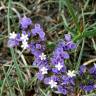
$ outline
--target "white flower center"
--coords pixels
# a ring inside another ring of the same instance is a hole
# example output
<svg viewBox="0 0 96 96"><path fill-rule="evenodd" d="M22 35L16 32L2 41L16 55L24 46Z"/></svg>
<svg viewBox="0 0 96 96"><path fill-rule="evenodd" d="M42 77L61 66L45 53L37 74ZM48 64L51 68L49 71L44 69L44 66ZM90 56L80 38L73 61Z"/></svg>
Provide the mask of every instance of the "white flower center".
<svg viewBox="0 0 96 96"><path fill-rule="evenodd" d="M74 70L72 71L68 70L67 74L69 77L73 77L76 76L76 72Z"/></svg>
<svg viewBox="0 0 96 96"><path fill-rule="evenodd" d="M60 71L63 67L63 65L61 65L60 61L59 63L55 65L55 69L56 68Z"/></svg>
<svg viewBox="0 0 96 96"><path fill-rule="evenodd" d="M52 80L51 79L49 83L51 87L52 88L57 87L57 82L56 82Z"/></svg>
<svg viewBox="0 0 96 96"><path fill-rule="evenodd" d="M47 70L49 70L45 67L41 68L40 70L43 75L46 74L47 74Z"/></svg>
<svg viewBox="0 0 96 96"><path fill-rule="evenodd" d="M20 39L23 41L27 41L28 39L28 35L26 34L27 35L22 34Z"/></svg>
<svg viewBox="0 0 96 96"><path fill-rule="evenodd" d="M15 39L17 35L14 31L13 33L10 33L9 36L10 39Z"/></svg>
<svg viewBox="0 0 96 96"><path fill-rule="evenodd" d="M41 60L46 60L46 55L43 53L39 56Z"/></svg>
<svg viewBox="0 0 96 96"><path fill-rule="evenodd" d="M94 63L94 67L96 68L96 63Z"/></svg>
<svg viewBox="0 0 96 96"><path fill-rule="evenodd" d="M28 47L28 42L24 41L24 43L23 41L21 46L23 49L27 49Z"/></svg>

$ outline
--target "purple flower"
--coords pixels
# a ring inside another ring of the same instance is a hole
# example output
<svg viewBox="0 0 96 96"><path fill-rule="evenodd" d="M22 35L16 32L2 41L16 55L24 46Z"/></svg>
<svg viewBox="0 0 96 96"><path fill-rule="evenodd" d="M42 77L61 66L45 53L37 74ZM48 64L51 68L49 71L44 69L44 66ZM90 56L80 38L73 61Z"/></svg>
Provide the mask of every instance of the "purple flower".
<svg viewBox="0 0 96 96"><path fill-rule="evenodd" d="M44 84L49 84L49 82L51 78L50 77L46 77L45 79L44 77Z"/></svg>
<svg viewBox="0 0 96 96"><path fill-rule="evenodd" d="M75 85L74 80L74 78L71 78L65 75L66 76L62 76L62 85L69 85L67 84Z"/></svg>
<svg viewBox="0 0 96 96"><path fill-rule="evenodd" d="M64 59L68 59L69 58L69 54L65 51L63 49L61 46L57 46L57 47L53 53L53 55L51 59L51 64L55 65L59 63L57 62L64 63Z"/></svg>
<svg viewBox="0 0 96 96"><path fill-rule="evenodd" d="M41 44L36 44L36 49L41 49Z"/></svg>
<svg viewBox="0 0 96 96"><path fill-rule="evenodd" d="M23 30L22 33L24 35L28 34L26 32L26 31Z"/></svg>
<svg viewBox="0 0 96 96"><path fill-rule="evenodd" d="M51 79L55 80L53 81L58 81L60 79L55 75L51 76Z"/></svg>
<svg viewBox="0 0 96 96"><path fill-rule="evenodd" d="M69 76L69 79L70 85L75 85L75 81L74 78L70 78Z"/></svg>
<svg viewBox="0 0 96 96"><path fill-rule="evenodd" d="M40 60L40 58L34 57L35 59L33 63L33 65L37 66L35 65L39 66L37 67L45 65L46 67L48 64L47 58L46 60Z"/></svg>
<svg viewBox="0 0 96 96"><path fill-rule="evenodd" d="M26 31L22 31L22 33L20 39L22 42L25 42L29 40L28 35L27 33L26 35Z"/></svg>
<svg viewBox="0 0 96 96"><path fill-rule="evenodd" d="M52 68L52 72L58 74L59 72L56 68Z"/></svg>
<svg viewBox="0 0 96 96"><path fill-rule="evenodd" d="M91 69L90 67L89 73L90 71L90 74L96 75L96 64L94 64L94 65Z"/></svg>
<svg viewBox="0 0 96 96"><path fill-rule="evenodd" d="M58 82L59 78L54 75L50 77L46 77L44 80L44 83L46 84L50 84L49 83L52 79L54 82Z"/></svg>
<svg viewBox="0 0 96 96"><path fill-rule="evenodd" d="M36 75L36 76L40 81L43 80L44 76L43 74L42 76L42 74L38 72Z"/></svg>
<svg viewBox="0 0 96 96"><path fill-rule="evenodd" d="M20 39L20 34L18 32L17 34L13 32L14 33L10 33L9 39L7 43L7 46L11 48L19 45Z"/></svg>
<svg viewBox="0 0 96 96"><path fill-rule="evenodd" d="M32 30L32 35L35 36L38 34L41 40L44 41L45 39L45 34L43 30L40 25L41 24L35 24L35 28L33 29Z"/></svg>
<svg viewBox="0 0 96 96"><path fill-rule="evenodd" d="M7 46L11 48L19 45L19 42L17 40L13 39L9 39L7 45Z"/></svg>
<svg viewBox="0 0 96 96"><path fill-rule="evenodd" d="M44 74L48 74L48 71L50 68L48 64L43 65L43 64L39 66L39 72L44 75Z"/></svg>
<svg viewBox="0 0 96 96"><path fill-rule="evenodd" d="M53 66L55 68L52 68L52 72L58 74L60 74L62 72L66 72L66 65L65 67L64 63L61 63L59 62Z"/></svg>
<svg viewBox="0 0 96 96"><path fill-rule="evenodd" d="M64 75L60 78L62 78L62 85L70 84L69 83L69 77L65 75Z"/></svg>
<svg viewBox="0 0 96 96"><path fill-rule="evenodd" d="M27 29L29 25L33 24L32 23L31 19L25 16L24 17L20 19L20 25L22 29Z"/></svg>
<svg viewBox="0 0 96 96"><path fill-rule="evenodd" d="M85 65L81 65L79 69L79 73L81 76L84 72L85 74L86 68L86 66Z"/></svg>
<svg viewBox="0 0 96 96"><path fill-rule="evenodd" d="M65 59L69 59L70 56L69 55L65 50L62 54L64 56L61 56Z"/></svg>
<svg viewBox="0 0 96 96"><path fill-rule="evenodd" d="M63 35L65 36L65 40L68 42L71 41L71 36L72 35L68 34Z"/></svg>
<svg viewBox="0 0 96 96"><path fill-rule="evenodd" d="M19 43L21 41L20 38L20 33L18 31L16 38L16 39Z"/></svg>
<svg viewBox="0 0 96 96"><path fill-rule="evenodd" d="M28 38L32 37L31 36L31 32L28 32Z"/></svg>
<svg viewBox="0 0 96 96"><path fill-rule="evenodd" d="M76 44L71 41L66 44L67 48L71 49L71 50L76 48Z"/></svg>
<svg viewBox="0 0 96 96"><path fill-rule="evenodd" d="M89 92L93 90L94 89L93 85L85 85L84 87L83 85L83 90L87 92Z"/></svg>
<svg viewBox="0 0 96 96"><path fill-rule="evenodd" d="M31 42L29 45L29 49L31 52L35 57L39 57L45 50L45 45L41 43L35 42Z"/></svg>
<svg viewBox="0 0 96 96"><path fill-rule="evenodd" d="M57 80L56 76L53 76L49 78L48 84L49 84L51 88L57 88L57 81L55 80Z"/></svg>
<svg viewBox="0 0 96 96"><path fill-rule="evenodd" d="M66 88L63 87L59 85L58 87L58 91L57 92L62 94L65 95L68 93Z"/></svg>

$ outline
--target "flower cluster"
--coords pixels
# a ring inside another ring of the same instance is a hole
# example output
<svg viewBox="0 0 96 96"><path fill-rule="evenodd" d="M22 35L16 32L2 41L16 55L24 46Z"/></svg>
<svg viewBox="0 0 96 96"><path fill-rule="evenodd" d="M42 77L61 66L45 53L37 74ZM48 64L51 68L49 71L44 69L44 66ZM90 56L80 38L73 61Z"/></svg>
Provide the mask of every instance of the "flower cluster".
<svg viewBox="0 0 96 96"><path fill-rule="evenodd" d="M71 35L69 34L65 34L64 40L60 40L57 45L51 57L48 61L49 61L49 65L48 63L46 64L42 63L42 68L40 68L38 74L37 72L37 76L39 80L43 80L45 84L51 85L49 86L53 89L55 89L53 90L57 93L61 93L65 95L66 94L70 91L71 92L72 92L74 88L73 88L75 84L74 79L76 75L76 74L75 70L68 70L65 64L64 64L66 59L69 59L70 57L68 51L72 50L72 49L76 48L76 47L75 43L72 42ZM44 61L43 59L42 61Z"/></svg>
<svg viewBox="0 0 96 96"><path fill-rule="evenodd" d="M96 64L94 64L94 66L90 68L88 68L84 65L81 65L79 69L79 73L77 77L79 79L76 81L80 80L79 83L79 85L82 91L83 90L85 92L90 92L94 90L96 90ZM83 78L83 79L82 80L82 78Z"/></svg>
<svg viewBox="0 0 96 96"><path fill-rule="evenodd" d="M84 65L81 65L78 71L78 72L74 70L71 69L73 68L68 68L70 67L65 64L66 59L69 59L70 58L69 51L70 51L76 48L76 44L72 42L71 35L69 34L65 34L65 36L64 40L60 40L55 49L51 57L52 58L47 59L47 56L46 59L41 59L42 63L41 62L39 66L37 67L39 67L39 71L36 76L37 76L38 79L43 81L46 84L50 86L55 93L60 94L66 95L67 94L75 93L76 91L76 86L79 86L78 89L83 91L84 92L90 92L96 89L96 83L95 85L96 79L96 64L94 64L94 66L89 69L86 69L88 68ZM45 55L44 54L40 55L45 58ZM81 78L85 78L84 80ZM43 62L48 61L45 63ZM85 77L89 76L88 77L88 78ZM87 85L86 83L87 81ZM69 70L70 69L72 70Z"/></svg>
<svg viewBox="0 0 96 96"><path fill-rule="evenodd" d="M25 50L26 49L30 49L32 53L32 54L36 54L37 51L35 50L43 49L44 51L44 45L45 44L41 45L45 39L45 33L44 33L42 28L41 28L40 24L34 24L36 25L32 26L33 25L31 19L25 16L24 17L20 19L19 25L21 29L21 32L16 33L14 32L9 34L8 47L14 47L18 46ZM32 39L30 38L35 37L38 35L39 35L39 39L37 40L32 41Z"/></svg>
<svg viewBox="0 0 96 96"><path fill-rule="evenodd" d="M94 64L94 66L92 68L88 69L85 65L81 65L78 72L71 68L70 65L66 64L66 62L69 58L70 60L70 51L75 49L76 48L76 44L73 42L70 34L65 34L63 39L58 42L53 53L52 53L51 57L48 57L45 53L46 47L45 43L46 39L45 34L42 27L41 28L40 24L33 24L30 18L29 18L25 16L24 17L20 19L19 26L21 30L17 33L14 32L9 34L8 45L8 47L19 47L23 49L24 50L28 49L34 57L34 61L32 62L33 66L37 66L38 67L38 71L36 75L38 79L39 80L45 82L43 83L49 85L52 90L56 93L58 94L62 94L64 95L74 93L78 85L80 90L83 90L84 92L88 92L92 91L96 89L96 64ZM86 80L88 81L86 85ZM85 78L83 81L82 78ZM88 77L88 78L86 77L87 75Z"/></svg>

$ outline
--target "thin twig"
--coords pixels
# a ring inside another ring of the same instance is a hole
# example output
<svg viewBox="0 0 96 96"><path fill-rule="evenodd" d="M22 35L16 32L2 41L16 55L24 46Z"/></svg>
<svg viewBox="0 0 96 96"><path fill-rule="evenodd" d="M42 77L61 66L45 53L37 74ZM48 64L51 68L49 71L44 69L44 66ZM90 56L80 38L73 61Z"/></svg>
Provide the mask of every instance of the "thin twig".
<svg viewBox="0 0 96 96"><path fill-rule="evenodd" d="M25 9L30 15L31 13L31 11L25 7L22 3L18 2L20 3L16 2L12 2L12 4L20 6L23 10Z"/></svg>
<svg viewBox="0 0 96 96"><path fill-rule="evenodd" d="M82 64L86 66L90 64L91 63L96 61L96 58L92 59L88 61L87 61L84 63Z"/></svg>
<svg viewBox="0 0 96 96"><path fill-rule="evenodd" d="M22 60L26 67L27 66L28 66L23 54L21 54L23 53L18 50L15 51L18 53ZM31 77L31 75L29 70L28 69L27 67L26 70L29 77L30 79Z"/></svg>
<svg viewBox="0 0 96 96"><path fill-rule="evenodd" d="M21 18L20 14L15 8L11 8L13 12L15 12L19 19ZM0 11L4 9L8 9L8 7L7 7L3 5L3 6L0 7Z"/></svg>

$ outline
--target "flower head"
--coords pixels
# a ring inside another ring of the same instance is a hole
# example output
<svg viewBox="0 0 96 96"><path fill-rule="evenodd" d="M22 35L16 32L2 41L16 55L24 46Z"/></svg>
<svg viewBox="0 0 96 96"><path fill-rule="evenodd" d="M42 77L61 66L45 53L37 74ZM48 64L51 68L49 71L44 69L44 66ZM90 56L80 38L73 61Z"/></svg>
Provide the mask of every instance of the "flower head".
<svg viewBox="0 0 96 96"><path fill-rule="evenodd" d="M39 72L36 74L36 76L39 80L43 80L44 76L44 75Z"/></svg>
<svg viewBox="0 0 96 96"><path fill-rule="evenodd" d="M79 71L80 75L86 72L86 66L85 65L81 65L79 69Z"/></svg>
<svg viewBox="0 0 96 96"><path fill-rule="evenodd" d="M90 74L96 75L96 64L94 64L94 65L91 69L90 67L89 73L90 71Z"/></svg>
<svg viewBox="0 0 96 96"><path fill-rule="evenodd" d="M57 87L57 82L55 82L52 78L49 82L49 84L51 87L52 88Z"/></svg>
<svg viewBox="0 0 96 96"><path fill-rule="evenodd" d="M23 41L21 42L26 41L30 38L28 38L28 34L22 34L20 39Z"/></svg>
<svg viewBox="0 0 96 96"><path fill-rule="evenodd" d="M40 56L39 54L40 59L42 60L46 60L46 56L43 52Z"/></svg>
<svg viewBox="0 0 96 96"><path fill-rule="evenodd" d="M47 68L43 66L44 67L40 68L40 72L44 75L45 74L47 74L48 69Z"/></svg>
<svg viewBox="0 0 96 96"><path fill-rule="evenodd" d="M28 47L28 42L27 41L23 41L21 46L23 49L27 49Z"/></svg>
<svg viewBox="0 0 96 96"><path fill-rule="evenodd" d="M63 67L63 66L59 61L58 64L54 65L56 66L54 67L58 69L59 72Z"/></svg>
<svg viewBox="0 0 96 96"><path fill-rule="evenodd" d="M65 40L68 42L71 41L71 36L72 35L68 34L63 35L65 36Z"/></svg>
<svg viewBox="0 0 96 96"><path fill-rule="evenodd" d="M66 95L67 93L66 87L65 89L64 87L59 85L58 88L58 93L60 93Z"/></svg>
<svg viewBox="0 0 96 96"><path fill-rule="evenodd" d="M32 32L33 36L36 36L38 34L41 40L44 41L45 39L45 34L43 30L40 25L41 24L35 24L35 28L31 30L33 31Z"/></svg>
<svg viewBox="0 0 96 96"><path fill-rule="evenodd" d="M13 33L9 33L9 39L15 39L17 35L14 31Z"/></svg>
<svg viewBox="0 0 96 96"><path fill-rule="evenodd" d="M67 74L69 77L73 77L76 76L76 72L74 70L72 71L68 70Z"/></svg>
<svg viewBox="0 0 96 96"><path fill-rule="evenodd" d="M84 87L83 85L83 89L85 92L89 92L93 90L94 88L94 86L92 85L85 85Z"/></svg>
<svg viewBox="0 0 96 96"><path fill-rule="evenodd" d="M7 46L11 48L16 46L20 44L19 43L16 39L9 39L7 45Z"/></svg>
<svg viewBox="0 0 96 96"><path fill-rule="evenodd" d="M24 17L20 19L20 25L22 29L27 29L29 25L33 24L32 23L31 19L25 16Z"/></svg>
<svg viewBox="0 0 96 96"><path fill-rule="evenodd" d="M7 46L11 48L19 45L20 38L20 34L18 32L17 34L14 32L9 34L9 39L7 45Z"/></svg>

